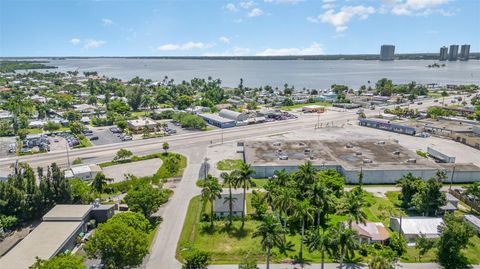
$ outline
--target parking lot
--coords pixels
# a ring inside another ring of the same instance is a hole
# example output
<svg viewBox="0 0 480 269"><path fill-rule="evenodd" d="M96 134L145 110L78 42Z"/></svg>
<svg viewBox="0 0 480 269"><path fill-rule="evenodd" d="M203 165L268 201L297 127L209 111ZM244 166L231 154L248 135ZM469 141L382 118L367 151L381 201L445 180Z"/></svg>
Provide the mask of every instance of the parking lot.
<svg viewBox="0 0 480 269"><path fill-rule="evenodd" d="M15 141L16 143L15 137L1 137L0 140L0 158L8 157L16 155L15 154L15 150L12 154L8 151L13 147L14 151L15 149Z"/></svg>
<svg viewBox="0 0 480 269"><path fill-rule="evenodd" d="M102 127L92 127L88 128L92 131L92 133L87 135L87 138L98 137L98 139L94 140L90 140L92 144L97 145L104 145L122 142L120 138L115 134L113 133L108 129L112 126L106 126Z"/></svg>

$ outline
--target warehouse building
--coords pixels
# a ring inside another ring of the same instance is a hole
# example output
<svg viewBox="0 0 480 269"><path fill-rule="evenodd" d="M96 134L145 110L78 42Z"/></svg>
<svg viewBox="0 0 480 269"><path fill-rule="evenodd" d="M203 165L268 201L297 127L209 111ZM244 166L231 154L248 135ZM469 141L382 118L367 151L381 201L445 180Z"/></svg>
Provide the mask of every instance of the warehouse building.
<svg viewBox="0 0 480 269"><path fill-rule="evenodd" d="M447 182L471 182L480 180L480 167L469 163L462 164L444 163L436 163L428 159L421 158L414 152L409 150L394 142L373 140L346 141L336 140L293 140L271 141L244 141L243 146L243 152L245 161L250 164L256 172L255 177L260 178L272 177L275 171L284 170L288 172L294 172L307 161L311 161L316 169L334 169L344 176L347 183L358 183L358 177L361 169L364 173L363 182L367 184L376 184L395 183L400 178L408 173L427 179L434 176L438 170L446 171L448 177Z"/></svg>
<svg viewBox="0 0 480 269"><path fill-rule="evenodd" d="M230 119L222 117L218 115L214 114L199 114L198 116L202 117L206 122L214 126L221 128L229 128L237 126L235 120Z"/></svg>
<svg viewBox="0 0 480 269"><path fill-rule="evenodd" d="M57 205L44 215L40 224L28 235L2 257L0 259L0 268L28 268L36 262L36 257L47 260L57 255L73 249L76 246L78 237L87 232L87 224L90 219L94 219L98 222L103 222L113 216L113 211L114 205L99 205L98 203L94 205Z"/></svg>
<svg viewBox="0 0 480 269"><path fill-rule="evenodd" d="M247 120L248 119L248 115L244 113L237 112L232 110L225 109L221 109L219 113L219 116L227 119L233 120L237 122L243 122Z"/></svg>
<svg viewBox="0 0 480 269"><path fill-rule="evenodd" d="M424 236L427 238L439 238L440 234L438 227L443 224L443 218L421 217L390 217L390 228L394 231L401 233L408 241L410 246L414 246L417 238Z"/></svg>

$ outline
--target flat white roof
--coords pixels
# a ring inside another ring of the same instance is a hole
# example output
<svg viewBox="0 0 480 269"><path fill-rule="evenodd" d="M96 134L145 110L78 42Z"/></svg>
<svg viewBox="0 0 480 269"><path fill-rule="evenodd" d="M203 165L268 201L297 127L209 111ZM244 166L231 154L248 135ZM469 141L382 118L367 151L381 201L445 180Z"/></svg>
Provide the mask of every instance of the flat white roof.
<svg viewBox="0 0 480 269"><path fill-rule="evenodd" d="M83 221L85 217L89 214L93 206L91 205L72 205L60 204L51 209L48 213L43 216L43 221Z"/></svg>
<svg viewBox="0 0 480 269"><path fill-rule="evenodd" d="M67 240L79 229L82 224L82 221L63 221L61 222L43 222L36 227L30 234L21 241L4 256L0 258L0 268L6 268L13 269L28 268L36 262L35 256L41 259L49 259L55 255L61 250Z"/></svg>
<svg viewBox="0 0 480 269"><path fill-rule="evenodd" d="M434 235L439 234L438 227L443 224L443 219L441 218L413 217L410 218L406 217L402 217L402 223L401 221L402 230L404 234L413 234L418 235L422 234L427 235ZM395 218L399 222L400 224L400 218Z"/></svg>
<svg viewBox="0 0 480 269"><path fill-rule="evenodd" d="M475 216L470 214L465 214L467 215L464 215L465 220L466 220L472 224L472 225L476 226L477 229L480 229L480 220L479 218Z"/></svg>
<svg viewBox="0 0 480 269"><path fill-rule="evenodd" d="M156 123L156 122L148 118L142 118L144 119L128 120L127 119L127 123L133 125L135 127L139 127L147 125L155 125Z"/></svg>
<svg viewBox="0 0 480 269"><path fill-rule="evenodd" d="M72 167L71 170L74 175L82 174L86 173L90 173L91 171L91 170L90 166L86 165L82 166Z"/></svg>

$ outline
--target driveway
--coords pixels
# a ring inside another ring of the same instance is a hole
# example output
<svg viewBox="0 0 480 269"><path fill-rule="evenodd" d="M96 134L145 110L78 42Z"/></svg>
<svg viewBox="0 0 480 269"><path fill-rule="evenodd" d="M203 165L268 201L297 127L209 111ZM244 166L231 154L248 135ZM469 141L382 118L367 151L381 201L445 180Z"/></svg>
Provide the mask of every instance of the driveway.
<svg viewBox="0 0 480 269"><path fill-rule="evenodd" d="M156 173L162 164L162 160L158 158L148 160L129 163L116 165L103 168L103 172L107 178L113 179L113 183L119 182L125 180L125 175L130 174L139 177L150 176Z"/></svg>

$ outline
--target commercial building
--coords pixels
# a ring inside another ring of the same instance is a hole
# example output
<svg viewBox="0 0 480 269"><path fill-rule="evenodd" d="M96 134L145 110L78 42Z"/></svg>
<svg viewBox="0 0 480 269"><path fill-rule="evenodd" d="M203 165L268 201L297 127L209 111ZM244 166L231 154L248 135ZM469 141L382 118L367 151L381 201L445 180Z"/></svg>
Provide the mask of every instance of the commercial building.
<svg viewBox="0 0 480 269"><path fill-rule="evenodd" d="M199 114L198 116L202 117L206 122L214 126L221 128L231 128L236 126L236 124L235 120L228 119L215 114L210 114L207 113L203 114Z"/></svg>
<svg viewBox="0 0 480 269"><path fill-rule="evenodd" d="M153 120L148 118L144 118L140 119L132 120L127 120L128 128L134 132L135 133L139 133L143 132L145 127L146 127L150 130L148 131L152 131L156 128L157 124L158 123Z"/></svg>
<svg viewBox="0 0 480 269"><path fill-rule="evenodd" d="M35 263L37 257L41 259L49 259L56 255L74 247L76 243L77 236L81 233L86 231L86 224L89 219L89 214L93 207L92 205L57 205L46 214L43 218L43 222L38 225L35 229L0 259L0 268L28 268Z"/></svg>
<svg viewBox="0 0 480 269"><path fill-rule="evenodd" d="M456 61L458 58L458 52L459 46L457 45L450 45L449 54L449 59L447 60L452 61Z"/></svg>
<svg viewBox="0 0 480 269"><path fill-rule="evenodd" d="M448 58L448 48L444 46L440 48L439 59L439 61L446 61Z"/></svg>
<svg viewBox="0 0 480 269"><path fill-rule="evenodd" d="M380 56L380 60L383 61L390 61L394 60L395 45L382 45L381 47Z"/></svg>
<svg viewBox="0 0 480 269"><path fill-rule="evenodd" d="M423 236L430 238L438 238L440 234L437 228L444 223L442 218L420 217L390 217L390 228L394 231L401 233L409 242L410 245L415 245L415 241L418 237Z"/></svg>
<svg viewBox="0 0 480 269"><path fill-rule="evenodd" d="M369 119L365 118L359 118L358 121L359 121L359 125L373 128L380 129L393 132L410 135L415 135L417 131L415 127L407 126L400 123L395 123L394 121L382 119L372 118Z"/></svg>
<svg viewBox="0 0 480 269"><path fill-rule="evenodd" d="M469 59L470 50L470 46L471 45L465 44L461 46L460 55L460 57L459 57L461 61L468 61Z"/></svg>
<svg viewBox="0 0 480 269"><path fill-rule="evenodd" d="M65 171L65 178L70 179L74 178L78 178L82 180L90 180L94 178L98 173L102 172L102 170L100 166L96 165L84 165L80 166L72 167L71 168Z"/></svg>
<svg viewBox="0 0 480 269"><path fill-rule="evenodd" d="M244 113L237 112L232 110L224 109L223 109L219 111L219 116L228 119L233 120L237 122L242 122L247 120L248 119L248 115Z"/></svg>
<svg viewBox="0 0 480 269"><path fill-rule="evenodd" d="M345 177L346 183L358 183L358 178L361 170L363 173L363 183L368 184L377 184L394 183L404 175L411 173L415 176L421 177L425 180L434 176L439 170L447 172L447 182L472 182L480 180L480 167L469 163L461 164L437 163L429 159L419 157L415 152L411 151L392 141L381 141L369 139L365 140L283 140L279 141L261 140L247 141L243 142L243 152L245 161L255 170L255 177L260 178L272 177L276 171L283 170L290 172L297 171L298 167L309 160L317 170L330 169L335 170Z"/></svg>
<svg viewBox="0 0 480 269"><path fill-rule="evenodd" d="M304 113L323 113L325 112L325 108L324 106L314 105L308 105L301 108Z"/></svg>
<svg viewBox="0 0 480 269"><path fill-rule="evenodd" d="M214 203L213 213L217 217L228 217L230 213L230 205L228 199L230 194L221 194L221 197L216 199ZM237 217L242 217L244 214L244 209L246 212L246 202L242 193L238 194L232 194L232 216Z"/></svg>

